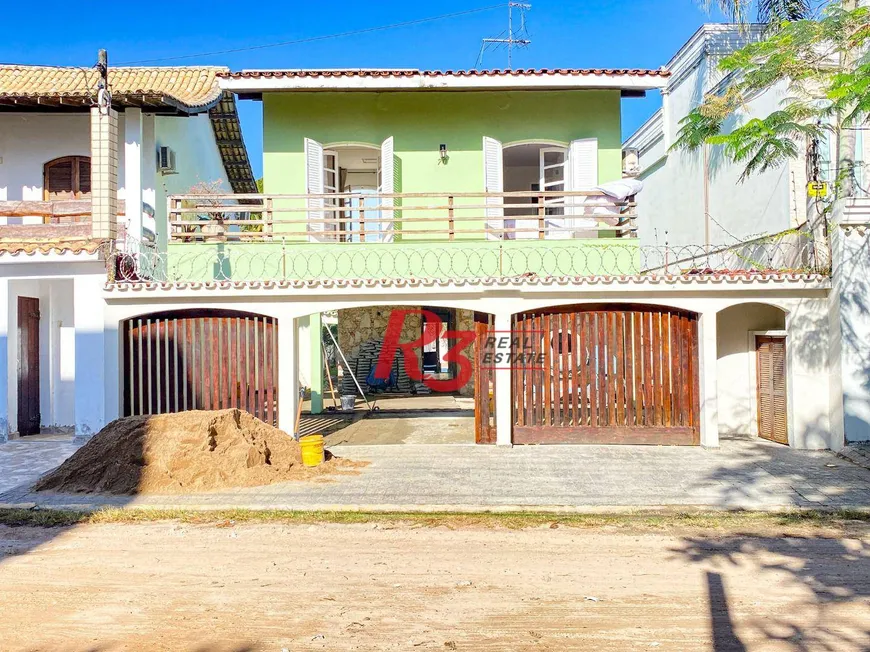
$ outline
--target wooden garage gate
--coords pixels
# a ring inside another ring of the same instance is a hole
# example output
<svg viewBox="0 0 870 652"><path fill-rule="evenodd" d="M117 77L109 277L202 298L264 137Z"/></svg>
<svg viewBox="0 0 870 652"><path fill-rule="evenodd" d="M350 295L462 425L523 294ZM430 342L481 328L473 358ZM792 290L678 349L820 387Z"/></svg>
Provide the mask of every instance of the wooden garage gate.
<svg viewBox="0 0 870 652"><path fill-rule="evenodd" d="M226 310L211 309L167 312L125 320L122 327L122 342L124 366L124 415L160 414L192 410L240 408L268 423L277 425L278 328L276 319L256 314Z"/></svg>
<svg viewBox="0 0 870 652"><path fill-rule="evenodd" d="M513 442L517 444L552 443L699 444L698 339L697 316L689 312L660 307L621 304L573 306L556 311L526 313L515 317L514 328L523 361L513 372L514 419Z"/></svg>

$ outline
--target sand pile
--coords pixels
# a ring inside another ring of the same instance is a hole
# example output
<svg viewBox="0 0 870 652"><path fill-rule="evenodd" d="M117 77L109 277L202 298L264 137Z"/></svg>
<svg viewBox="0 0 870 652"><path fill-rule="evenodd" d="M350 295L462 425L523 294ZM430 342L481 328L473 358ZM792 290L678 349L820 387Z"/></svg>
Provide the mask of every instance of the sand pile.
<svg viewBox="0 0 870 652"><path fill-rule="evenodd" d="M100 492L123 494L199 492L225 488L262 485L289 480L305 479L358 466L354 463L327 455L327 461L318 467L310 468L302 466L300 445L288 434L238 409L216 411L192 411L175 414L121 418L109 424L54 471L40 479L34 489L81 493Z"/></svg>

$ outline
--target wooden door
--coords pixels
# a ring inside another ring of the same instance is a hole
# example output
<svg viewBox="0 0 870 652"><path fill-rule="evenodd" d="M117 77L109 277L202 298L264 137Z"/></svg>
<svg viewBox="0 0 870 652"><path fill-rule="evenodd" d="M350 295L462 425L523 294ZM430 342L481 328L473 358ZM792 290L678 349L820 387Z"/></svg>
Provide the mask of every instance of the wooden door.
<svg viewBox="0 0 870 652"><path fill-rule="evenodd" d="M190 410L211 410L239 408L270 424L278 425L278 321L274 318L257 314L217 309L197 309L153 314L126 320L123 325L124 395L124 416L173 413Z"/></svg>
<svg viewBox="0 0 870 652"><path fill-rule="evenodd" d="M475 312L475 338L473 360L475 411L475 441L479 444L496 444L495 383L495 371L493 363L484 359L487 348L486 341L492 329L491 316Z"/></svg>
<svg viewBox="0 0 870 652"><path fill-rule="evenodd" d="M39 338L39 298L19 297L18 302L18 421L18 433L22 436L40 433Z"/></svg>
<svg viewBox="0 0 870 652"><path fill-rule="evenodd" d="M787 416L786 355L785 337L757 336L756 343L758 433L761 438L788 445Z"/></svg>
<svg viewBox="0 0 870 652"><path fill-rule="evenodd" d="M657 306L595 304L521 314L515 318L514 329L524 363L513 370L514 421L513 444L565 443L698 445L700 441L700 413L697 316L689 312Z"/></svg>

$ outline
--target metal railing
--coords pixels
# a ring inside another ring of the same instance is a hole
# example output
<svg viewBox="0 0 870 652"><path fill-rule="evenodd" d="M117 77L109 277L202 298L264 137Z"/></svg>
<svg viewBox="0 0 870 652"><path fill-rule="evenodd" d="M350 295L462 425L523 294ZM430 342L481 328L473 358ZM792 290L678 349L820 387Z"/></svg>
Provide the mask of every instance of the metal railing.
<svg viewBox="0 0 870 652"><path fill-rule="evenodd" d="M582 191L540 191L485 193L399 193L361 192L314 194L199 194L173 195L167 199L171 240L178 242L210 241L214 242L257 241L279 239L286 241L365 243L427 238L445 240L471 239L486 240L570 239L595 237L600 230L618 237L633 236L635 232L636 204L632 201L616 201L595 190Z"/></svg>
<svg viewBox="0 0 870 652"><path fill-rule="evenodd" d="M791 232L730 246L715 247L691 246L640 246L633 241L599 243L595 241L547 242L545 247L534 243L497 241L447 244L405 243L401 246L317 245L281 241L277 242L171 245L168 251L113 252L111 269L117 282L159 281L170 282L411 279L448 280L602 276L657 276L742 275L776 272L810 273L827 271L817 269L814 241L805 233Z"/></svg>

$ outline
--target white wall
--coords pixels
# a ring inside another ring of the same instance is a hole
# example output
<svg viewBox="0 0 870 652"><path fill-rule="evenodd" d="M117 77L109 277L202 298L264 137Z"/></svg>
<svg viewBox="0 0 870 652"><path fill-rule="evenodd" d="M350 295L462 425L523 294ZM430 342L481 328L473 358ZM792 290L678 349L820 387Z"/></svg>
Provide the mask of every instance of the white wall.
<svg viewBox="0 0 870 652"><path fill-rule="evenodd" d="M56 158L69 155L90 156L90 114L28 114L0 113L0 190L0 201L43 200L43 164Z"/></svg>
<svg viewBox="0 0 870 652"><path fill-rule="evenodd" d="M846 441L870 441L870 233L864 228L844 228L835 226L831 229L834 255L834 290L832 294L832 327L836 329L832 343L832 356L839 372L840 382L835 393L841 402L838 427L843 429Z"/></svg>
<svg viewBox="0 0 870 652"><path fill-rule="evenodd" d="M722 26L707 26L709 32L699 31L669 65L673 74L663 101L661 115L655 115L625 142L625 146L639 148L640 177L644 182L644 189L638 196L638 235L643 244L674 245L705 244L704 169L702 152L668 152L679 133L680 121L703 100L704 94L713 90L723 77L716 65L722 54L742 44L744 39L734 33L722 31ZM709 146L709 184L710 244L731 244L754 235L784 230L802 221L803 207L794 203L795 189L799 190L801 200L804 194L800 179L793 183L793 171L798 172L802 163L782 166L739 182L745 164L733 164L726 160L721 146ZM763 117L776 110L787 96L787 86L781 83L754 98L725 125L727 132L754 117Z"/></svg>
<svg viewBox="0 0 870 652"><path fill-rule="evenodd" d="M75 421L74 400L74 375L69 374L75 363L75 347L68 334L73 326L73 283L71 279L17 279L9 281L8 303L7 366L7 393L9 428L13 431L17 430L18 366L18 296L39 298L40 322L39 339L40 375L40 399L41 427L73 426Z"/></svg>
<svg viewBox="0 0 870 652"><path fill-rule="evenodd" d="M217 147L211 122L206 113L189 117L156 117L155 133L157 147L169 145L176 153L176 174L157 175L156 202L156 212L159 246L164 250L168 236L168 228L166 224L167 196L187 192L195 185L201 182L209 183L220 181L219 190L231 193L231 188Z"/></svg>
<svg viewBox="0 0 870 652"><path fill-rule="evenodd" d="M45 163L58 157L71 155L90 156L90 114L32 114L0 113L0 201L43 200L43 167ZM147 166L156 171L156 147L167 145L176 152L177 174L156 175L156 214L159 241L165 244L168 231L166 223L166 198L168 194L188 192L196 183L220 181L220 190L231 191L208 116L204 113L189 117L155 116L155 150L143 152L143 169ZM125 199L124 177L125 169L124 152L125 114L119 113L119 181L118 198Z"/></svg>
<svg viewBox="0 0 870 652"><path fill-rule="evenodd" d="M756 433L752 426L753 404L756 399L756 387L752 380L755 361L752 331L785 330L785 313L778 308L763 304L743 304L717 313L717 380L719 399L719 433L747 435Z"/></svg>

